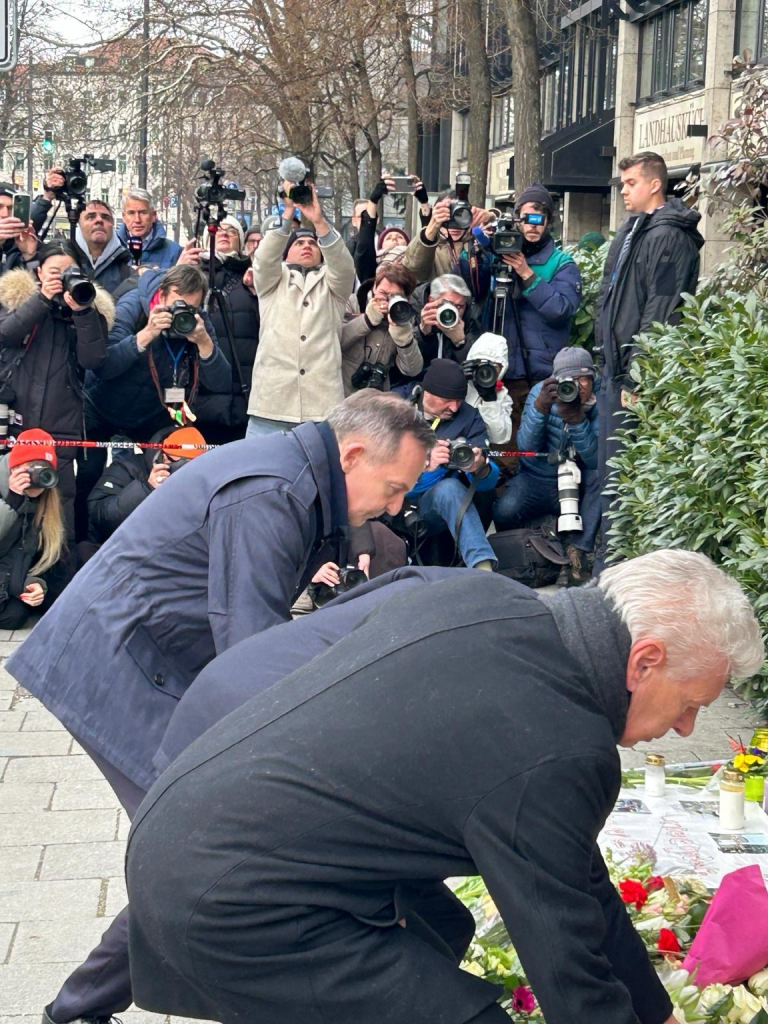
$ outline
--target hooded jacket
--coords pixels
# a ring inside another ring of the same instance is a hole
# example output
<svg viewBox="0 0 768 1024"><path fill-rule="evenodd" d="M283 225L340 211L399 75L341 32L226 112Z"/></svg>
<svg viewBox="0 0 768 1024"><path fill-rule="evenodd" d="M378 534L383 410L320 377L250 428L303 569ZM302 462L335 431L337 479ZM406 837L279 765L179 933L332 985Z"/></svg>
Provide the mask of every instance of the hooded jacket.
<svg viewBox="0 0 768 1024"><path fill-rule="evenodd" d="M183 250L180 244L167 238L165 226L159 221L155 221L150 231L143 241L140 261L141 265L149 265L156 269L168 269L176 264ZM129 233L124 223L121 223L117 229L116 234L122 244L127 245Z"/></svg>
<svg viewBox="0 0 768 1024"><path fill-rule="evenodd" d="M92 257L86 240L79 225L76 230L76 242L84 257L84 262L89 271L89 275L94 282L99 284L111 294L127 279L134 273L130 254L114 231L100 256L94 261Z"/></svg>
<svg viewBox="0 0 768 1024"><path fill-rule="evenodd" d="M184 345L178 371L178 382L187 390L187 401L194 410L194 400L190 401L196 363L200 382L212 391L229 394L231 390L231 371L226 359L216 341L216 335L210 320L205 313L201 314L208 333L214 343L214 353L206 360L199 359L197 347L192 343L174 339L167 345L164 337L158 337L143 350L137 346L136 335L147 323L150 302L164 277L161 271L143 273L137 287L126 294L117 303L114 328L110 331L106 360L86 377L86 398L105 420L128 433L168 416L159 392L173 384L173 362L171 351L177 352ZM157 387L153 378L148 356L151 349L158 380Z"/></svg>
<svg viewBox="0 0 768 1024"><path fill-rule="evenodd" d="M20 429L40 427L59 439L79 439L83 437L83 378L85 372L100 368L106 361L108 332L114 322L115 308L110 295L97 285L95 302L90 308L74 312L57 301L50 301L43 295L33 274L19 268L0 277L0 347L3 363L7 366L18 360L12 371L11 385L16 394L14 426Z"/></svg>
<svg viewBox="0 0 768 1024"><path fill-rule="evenodd" d="M697 229L701 214L689 208L678 198L672 198L652 213L629 217L617 232L607 256L595 314L597 347L605 377L631 390L635 385L629 376L632 361L639 350L634 339L656 322L673 322L683 293L695 293L700 269L700 250L705 241ZM626 238L631 233L628 251L619 260Z"/></svg>
<svg viewBox="0 0 768 1024"><path fill-rule="evenodd" d="M509 440L512 432L512 415L513 401L506 387L501 383L507 373L508 365L508 353L506 341L501 337L488 333L477 340L467 352L466 361L482 359L502 365L496 389L496 400L492 401L481 398L470 378L466 402L478 410L486 425L491 444L499 444Z"/></svg>

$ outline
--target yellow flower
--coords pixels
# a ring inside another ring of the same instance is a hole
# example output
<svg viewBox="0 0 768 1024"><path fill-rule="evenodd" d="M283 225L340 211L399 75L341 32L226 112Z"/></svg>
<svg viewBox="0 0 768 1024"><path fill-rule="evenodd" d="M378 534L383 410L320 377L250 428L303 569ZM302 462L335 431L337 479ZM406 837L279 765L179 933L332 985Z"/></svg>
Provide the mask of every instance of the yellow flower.
<svg viewBox="0 0 768 1024"><path fill-rule="evenodd" d="M747 772L753 767L765 764L765 759L756 755L740 753L734 756L733 761L733 765L738 771Z"/></svg>

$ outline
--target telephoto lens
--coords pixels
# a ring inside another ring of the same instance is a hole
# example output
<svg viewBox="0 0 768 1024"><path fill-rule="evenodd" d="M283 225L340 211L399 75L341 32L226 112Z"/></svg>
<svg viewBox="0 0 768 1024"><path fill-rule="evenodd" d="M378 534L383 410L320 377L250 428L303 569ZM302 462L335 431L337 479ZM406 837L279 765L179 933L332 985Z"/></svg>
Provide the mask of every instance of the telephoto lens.
<svg viewBox="0 0 768 1024"><path fill-rule="evenodd" d="M564 403L573 403L579 398L579 383L572 378L564 378L558 381L556 392L558 400Z"/></svg>
<svg viewBox="0 0 768 1024"><path fill-rule="evenodd" d="M558 496L560 507L560 515L558 519L558 532L571 531L583 531L582 519L579 513L579 486L581 479L581 471L574 461L567 459L558 466Z"/></svg>
<svg viewBox="0 0 768 1024"><path fill-rule="evenodd" d="M64 291L68 293L74 302L81 306L89 306L94 302L96 295L96 290L94 285L77 266L69 266L62 273L62 284Z"/></svg>
<svg viewBox="0 0 768 1024"><path fill-rule="evenodd" d="M25 465L29 473L31 487L40 487L46 489L53 488L58 482L59 477L57 471L46 462L42 460L38 461L34 460Z"/></svg>
<svg viewBox="0 0 768 1024"><path fill-rule="evenodd" d="M388 311L391 321L398 326L403 326L411 322L414 318L415 312L408 299L401 295L391 295L388 300Z"/></svg>
<svg viewBox="0 0 768 1024"><path fill-rule="evenodd" d="M461 317L460 311L452 302L444 301L438 307L436 311L436 316L441 329L450 330L457 326Z"/></svg>

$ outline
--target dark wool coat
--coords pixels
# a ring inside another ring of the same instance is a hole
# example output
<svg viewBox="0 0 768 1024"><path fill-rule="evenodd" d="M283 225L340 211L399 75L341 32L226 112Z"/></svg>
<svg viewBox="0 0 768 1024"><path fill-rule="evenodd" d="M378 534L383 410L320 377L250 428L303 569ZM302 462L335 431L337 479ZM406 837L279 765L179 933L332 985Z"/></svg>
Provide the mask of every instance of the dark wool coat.
<svg viewBox="0 0 768 1024"><path fill-rule="evenodd" d="M78 737L137 784L148 789L155 777L150 765L178 701L200 670L215 656L242 639L289 618L291 605L314 571L309 559L319 546L346 517L344 486L333 437L327 444L318 425L307 423L286 435L278 434L259 441L245 440L205 454L171 477L136 509L75 578L6 667Z"/></svg>
<svg viewBox="0 0 768 1024"><path fill-rule="evenodd" d="M624 671L611 676L609 697L569 651L549 610L532 591L501 577L477 573L433 586L427 602L420 586L378 606L349 636L224 719L188 748L156 783L141 806L128 843L127 875L131 909L131 969L136 1002L148 1010L216 1020L297 1024L464 1024L497 999L498 989L464 971L411 929L397 927L408 902L404 889L435 891L445 877L483 874L550 1024L662 1024L671 1006L605 868L595 841L620 791L620 763L615 743L616 707L627 709ZM215 687L220 673L247 676L257 672L244 643L239 663L211 664L205 676Z"/></svg>

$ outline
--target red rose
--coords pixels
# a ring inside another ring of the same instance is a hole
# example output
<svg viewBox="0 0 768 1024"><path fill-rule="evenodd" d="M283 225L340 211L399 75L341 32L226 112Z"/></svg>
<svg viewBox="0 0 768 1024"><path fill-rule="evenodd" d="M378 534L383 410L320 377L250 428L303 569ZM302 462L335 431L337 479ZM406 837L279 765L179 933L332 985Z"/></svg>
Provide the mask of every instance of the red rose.
<svg viewBox="0 0 768 1024"><path fill-rule="evenodd" d="M679 953L681 949L679 942L675 933L671 930L663 927L660 931L657 949L662 952Z"/></svg>
<svg viewBox="0 0 768 1024"><path fill-rule="evenodd" d="M645 888L649 894L660 890L664 888L663 878L660 876L650 876L645 883Z"/></svg>
<svg viewBox="0 0 768 1024"><path fill-rule="evenodd" d="M636 910L640 911L648 899L648 892L644 886L638 881L631 879L626 879L620 882L619 888L620 894L623 901L628 904L634 904Z"/></svg>

